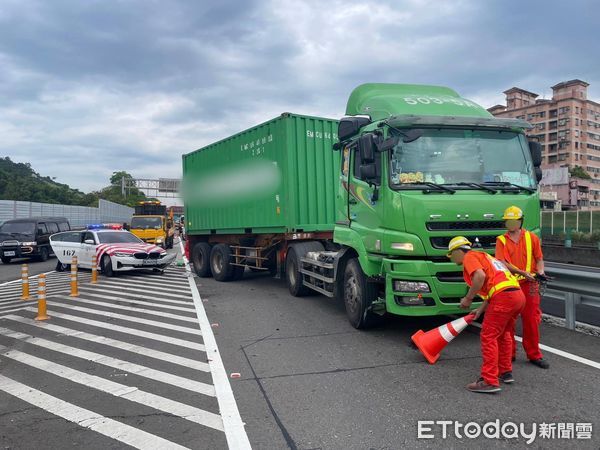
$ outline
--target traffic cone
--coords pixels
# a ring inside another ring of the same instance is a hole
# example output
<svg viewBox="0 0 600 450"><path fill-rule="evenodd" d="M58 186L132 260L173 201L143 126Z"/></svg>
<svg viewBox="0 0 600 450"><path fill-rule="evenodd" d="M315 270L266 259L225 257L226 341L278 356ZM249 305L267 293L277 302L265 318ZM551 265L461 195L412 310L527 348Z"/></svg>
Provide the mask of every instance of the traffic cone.
<svg viewBox="0 0 600 450"><path fill-rule="evenodd" d="M412 335L411 339L430 364L435 364L445 346L450 342L470 324L474 319L474 314L470 314L438 327L425 333L421 329Z"/></svg>

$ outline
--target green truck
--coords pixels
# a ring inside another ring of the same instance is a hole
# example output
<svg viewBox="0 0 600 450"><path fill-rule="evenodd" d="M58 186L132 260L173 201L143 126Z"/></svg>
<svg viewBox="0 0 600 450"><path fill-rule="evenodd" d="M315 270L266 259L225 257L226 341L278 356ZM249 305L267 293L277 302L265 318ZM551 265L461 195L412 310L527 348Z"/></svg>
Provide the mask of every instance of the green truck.
<svg viewBox="0 0 600 450"><path fill-rule="evenodd" d="M523 120L494 118L486 110L446 87L402 84L364 84L353 90L347 103L346 116L338 120L285 113L274 119L183 156L183 182L188 254L197 275L222 281L239 280L247 268L284 277L291 295L300 296L315 292L344 300L350 324L361 329L378 322L385 313L412 316L444 315L461 312L459 302L466 292L460 269L445 257L450 238L464 234L477 246L493 254L496 236L503 232L502 211L510 205L517 205L525 212L524 227L539 233L539 201L536 184L541 178L541 146L527 140L524 132L531 126Z"/></svg>

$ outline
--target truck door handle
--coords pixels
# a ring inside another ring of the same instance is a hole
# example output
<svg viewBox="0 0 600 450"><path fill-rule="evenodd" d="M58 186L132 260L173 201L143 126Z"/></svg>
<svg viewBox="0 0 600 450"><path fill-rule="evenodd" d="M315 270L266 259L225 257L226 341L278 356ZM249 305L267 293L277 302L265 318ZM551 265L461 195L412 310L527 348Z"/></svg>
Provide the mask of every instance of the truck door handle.
<svg viewBox="0 0 600 450"><path fill-rule="evenodd" d="M350 196L348 202L350 204L356 205L358 203L356 199L354 197Z"/></svg>

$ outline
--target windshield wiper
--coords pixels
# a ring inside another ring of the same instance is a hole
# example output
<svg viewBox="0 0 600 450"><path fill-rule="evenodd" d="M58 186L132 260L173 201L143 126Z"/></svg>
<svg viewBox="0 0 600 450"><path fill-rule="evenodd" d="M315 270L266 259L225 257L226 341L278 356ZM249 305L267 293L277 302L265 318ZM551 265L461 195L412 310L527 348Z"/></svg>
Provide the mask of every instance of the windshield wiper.
<svg viewBox="0 0 600 450"><path fill-rule="evenodd" d="M402 183L402 186L411 185L416 185L427 186L431 188L435 189L439 192L443 192L451 194L453 194L457 191L455 190L447 187L440 184L438 184L430 182L412 182L408 183ZM436 191L429 189L423 189L423 193L431 193Z"/></svg>
<svg viewBox="0 0 600 450"><path fill-rule="evenodd" d="M458 183L452 183L452 185L463 186L468 186L475 187L479 189L483 190L491 194L495 194L498 192L497 190L483 185L478 183L472 182L460 182Z"/></svg>
<svg viewBox="0 0 600 450"><path fill-rule="evenodd" d="M516 188L519 190L526 191L530 193L535 193L536 189L526 187L518 185L513 183L507 182L485 182L482 184L487 185L489 185L498 186L506 188Z"/></svg>

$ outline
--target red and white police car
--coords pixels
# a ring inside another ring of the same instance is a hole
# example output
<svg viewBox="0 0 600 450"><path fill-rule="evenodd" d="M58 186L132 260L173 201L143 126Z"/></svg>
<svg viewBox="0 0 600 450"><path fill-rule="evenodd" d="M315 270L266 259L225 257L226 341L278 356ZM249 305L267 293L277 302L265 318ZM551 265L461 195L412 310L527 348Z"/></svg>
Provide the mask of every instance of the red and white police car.
<svg viewBox="0 0 600 450"><path fill-rule="evenodd" d="M131 233L123 229L120 225L104 224L100 225L91 225L85 230L63 232L54 234L50 238L50 244L58 260L56 270L63 271L71 264L73 256L77 257L79 267L92 269L92 256L96 255L98 267L106 276L113 276L116 272L140 269L155 269L162 270L167 266L172 263L176 255L167 253L167 251L155 245L146 243Z"/></svg>

